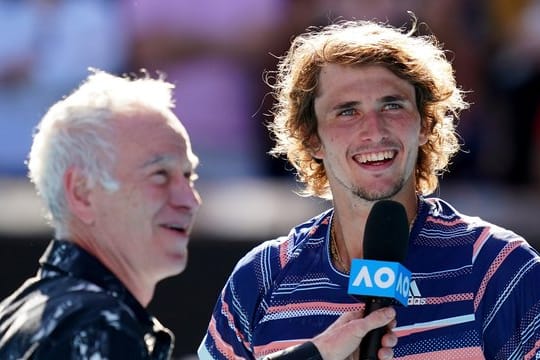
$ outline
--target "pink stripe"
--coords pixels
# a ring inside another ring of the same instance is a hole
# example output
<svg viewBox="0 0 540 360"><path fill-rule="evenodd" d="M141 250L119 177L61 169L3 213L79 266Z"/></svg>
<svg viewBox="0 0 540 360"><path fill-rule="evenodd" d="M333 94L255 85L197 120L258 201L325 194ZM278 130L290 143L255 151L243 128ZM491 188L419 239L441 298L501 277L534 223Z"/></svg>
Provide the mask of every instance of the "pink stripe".
<svg viewBox="0 0 540 360"><path fill-rule="evenodd" d="M464 293L460 294L453 294L441 297L429 297L425 298L426 300L426 304L442 304L446 303L463 301L472 300L474 295L472 294L474 293Z"/></svg>
<svg viewBox="0 0 540 360"><path fill-rule="evenodd" d="M268 308L267 314L279 313L284 311L289 312L296 310L314 310L312 309L327 311L335 312L339 312L360 311L364 309L364 304L362 303L343 304L339 303L319 302L308 302L304 303L287 304L280 306L276 306Z"/></svg>
<svg viewBox="0 0 540 360"><path fill-rule="evenodd" d="M289 347L297 345L306 341L303 339L299 339L296 340L277 341L264 345L254 347L254 357L259 358L275 352L283 350Z"/></svg>
<svg viewBox="0 0 540 360"><path fill-rule="evenodd" d="M474 301L474 306L475 312L479 304L482 299L486 289L487 285L492 277L496 272L500 266L512 251L517 248L521 245L521 241L512 241L507 244L499 253L490 266L485 275L479 287L476 297Z"/></svg>
<svg viewBox="0 0 540 360"><path fill-rule="evenodd" d="M406 356L402 357L396 357L393 359L400 360L423 360L427 359L434 360L446 360L450 359L471 360L478 360L485 359L482 351L480 347L468 347L470 348L465 348L445 350L439 351Z"/></svg>
<svg viewBox="0 0 540 360"><path fill-rule="evenodd" d="M540 353L540 340L538 340L535 344L535 346L524 356L524 360L526 360L537 359L537 355L539 355Z"/></svg>
<svg viewBox="0 0 540 360"><path fill-rule="evenodd" d="M428 222L439 224L442 224L448 226L452 226L460 224L465 223L463 220L458 218L458 219L451 221L446 221L442 219L436 218L434 218L430 216L425 220Z"/></svg>
<svg viewBox="0 0 540 360"><path fill-rule="evenodd" d="M479 251L482 247L485 242L488 238L490 234L490 228L485 228L473 245L473 259L475 259L478 254Z"/></svg>
<svg viewBox="0 0 540 360"><path fill-rule="evenodd" d="M209 332L213 339L220 353L227 355L227 359L242 359L235 355L234 351L232 346L225 341L221 336L216 327L216 321L213 315L209 326ZM221 311L227 319L227 322L230 324L234 323L234 318L231 312L230 312L228 304L222 301L222 306ZM242 340L243 344L246 348L250 348L250 343L246 341L242 333L241 334L235 326L234 330L237 337Z"/></svg>
<svg viewBox="0 0 540 360"><path fill-rule="evenodd" d="M209 331L208 329L210 335L213 339L217 349L222 354L228 359L234 359L241 360L242 358L237 356L234 352L232 346L225 342L221 337L219 333L216 328L215 318L213 316L209 325Z"/></svg>
<svg viewBox="0 0 540 360"><path fill-rule="evenodd" d="M281 244L279 246L279 251L280 265L282 269L283 269L286 264L288 260L288 255L287 257L288 251L288 245L290 244L292 240L289 238Z"/></svg>

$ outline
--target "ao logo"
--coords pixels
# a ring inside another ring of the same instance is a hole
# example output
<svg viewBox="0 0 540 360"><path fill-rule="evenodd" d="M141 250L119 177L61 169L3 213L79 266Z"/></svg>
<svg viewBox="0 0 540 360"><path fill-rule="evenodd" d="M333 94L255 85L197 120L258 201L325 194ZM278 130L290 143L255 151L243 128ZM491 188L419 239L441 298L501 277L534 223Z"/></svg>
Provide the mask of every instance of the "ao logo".
<svg viewBox="0 0 540 360"><path fill-rule="evenodd" d="M352 295L384 297L394 299L406 307L408 304L408 300L411 277L411 272L397 262L380 261L365 259L353 259L351 265L348 293Z"/></svg>
<svg viewBox="0 0 540 360"><path fill-rule="evenodd" d="M361 286L362 282L364 282L364 286L368 288L373 288L375 282L375 287L382 289L387 289L393 286L396 281L396 275L393 268L384 266L377 269L371 278L368 266L363 265L353 282L353 286ZM397 283L395 289L395 291L399 293L404 297L408 296L410 284L410 279L401 272L398 275Z"/></svg>

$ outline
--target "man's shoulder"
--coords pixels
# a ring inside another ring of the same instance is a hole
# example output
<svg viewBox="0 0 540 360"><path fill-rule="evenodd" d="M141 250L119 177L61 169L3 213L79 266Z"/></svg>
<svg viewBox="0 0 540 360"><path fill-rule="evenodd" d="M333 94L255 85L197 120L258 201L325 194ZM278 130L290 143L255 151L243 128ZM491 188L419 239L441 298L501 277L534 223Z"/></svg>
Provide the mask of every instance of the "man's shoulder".
<svg viewBox="0 0 540 360"><path fill-rule="evenodd" d="M128 307L118 298L96 285L86 281L69 277L34 279L26 283L11 297L5 300L0 311L0 342L4 351L25 351L33 346L40 348L48 344L61 342L78 334L86 334L90 336L92 332L106 336L107 328L116 333L125 332L130 337L134 337L143 332L135 316Z"/></svg>
<svg viewBox="0 0 540 360"><path fill-rule="evenodd" d="M88 281L73 278L68 277L33 279L29 280L10 297L3 302L0 311L3 315L1 319L4 322L6 314L11 314L11 316L37 316L42 322L49 317L54 317L58 322L74 313L89 312L93 312L97 309L114 309L117 311L124 310L125 307L119 299L114 296L111 292Z"/></svg>
<svg viewBox="0 0 540 360"><path fill-rule="evenodd" d="M298 256L304 248L308 247L312 248L323 245L328 228L328 223L332 214L332 210L328 210L311 218L293 227L287 235L264 241L256 246L243 256L236 266L239 267L256 262L262 257L279 260L281 268L293 257Z"/></svg>
<svg viewBox="0 0 540 360"><path fill-rule="evenodd" d="M486 267L491 267L493 262L499 263L504 260L505 264L512 264L518 266L531 260L540 258L538 252L528 243L526 239L514 231L486 220L479 216L472 216L460 212L447 202L440 199L435 198L427 200L431 207L426 222L430 222L429 228L444 227L444 233L438 233L438 237L452 239L459 242L465 246L472 246L472 258L478 266L484 262Z"/></svg>
<svg viewBox="0 0 540 360"><path fill-rule="evenodd" d="M463 212L457 209L447 201L442 199L433 197L424 200L424 204L427 204L426 215L426 220L434 226L444 226L459 229L466 229L471 232L488 231L492 237L511 240L522 239L521 236L508 229L482 218L481 214L474 215Z"/></svg>

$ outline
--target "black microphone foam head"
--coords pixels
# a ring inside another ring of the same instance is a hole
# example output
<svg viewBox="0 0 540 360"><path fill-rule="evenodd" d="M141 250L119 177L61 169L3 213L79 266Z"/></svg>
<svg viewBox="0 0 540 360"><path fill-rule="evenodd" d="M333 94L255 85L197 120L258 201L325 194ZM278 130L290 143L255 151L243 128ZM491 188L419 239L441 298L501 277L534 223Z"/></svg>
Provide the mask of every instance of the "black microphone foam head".
<svg viewBox="0 0 540 360"><path fill-rule="evenodd" d="M387 261L402 263L407 254L409 234L409 226L407 216L405 209L401 203L390 200L381 200L374 204L368 216L364 233L363 248L364 258L372 260Z"/></svg>

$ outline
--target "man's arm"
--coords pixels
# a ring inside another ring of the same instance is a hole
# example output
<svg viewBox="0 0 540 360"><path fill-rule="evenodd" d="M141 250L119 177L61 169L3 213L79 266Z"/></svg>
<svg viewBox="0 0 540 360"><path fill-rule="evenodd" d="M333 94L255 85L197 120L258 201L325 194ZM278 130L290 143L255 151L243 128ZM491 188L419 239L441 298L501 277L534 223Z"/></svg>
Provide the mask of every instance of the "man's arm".
<svg viewBox="0 0 540 360"><path fill-rule="evenodd" d="M507 242L493 239L485 244L475 264L475 268L481 275L481 285L475 296L475 305L476 317L483 334L483 349L486 359L503 358L529 358L533 359L540 356L540 287L538 286L540 277L540 256L532 247L519 237Z"/></svg>
<svg viewBox="0 0 540 360"><path fill-rule="evenodd" d="M106 328L94 326L83 328L61 330L62 333L42 343L35 351L32 359L71 359L75 360L80 359L123 359L144 360L149 358L148 353L143 338L138 338L128 332L110 327Z"/></svg>

